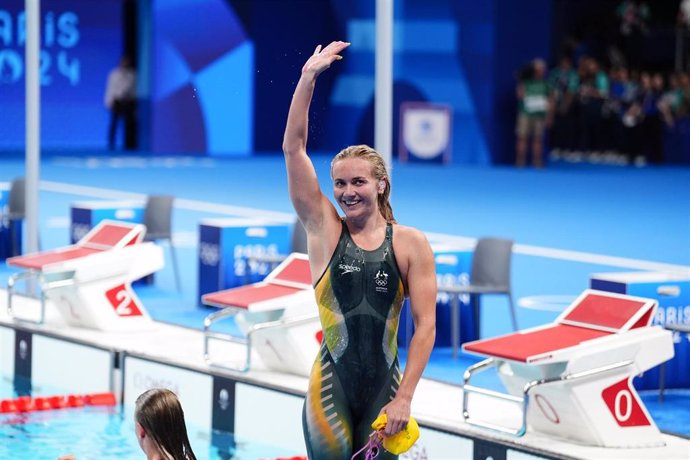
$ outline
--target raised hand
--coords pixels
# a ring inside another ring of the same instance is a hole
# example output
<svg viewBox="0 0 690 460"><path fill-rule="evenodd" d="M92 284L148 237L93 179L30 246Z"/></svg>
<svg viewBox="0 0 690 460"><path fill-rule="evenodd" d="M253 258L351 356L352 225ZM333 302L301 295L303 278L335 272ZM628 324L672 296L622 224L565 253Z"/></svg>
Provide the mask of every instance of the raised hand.
<svg viewBox="0 0 690 460"><path fill-rule="evenodd" d="M350 42L334 41L322 49L321 45L317 46L314 52L303 66L302 73L313 73L315 77L325 70L329 68L334 61L342 59L339 53L350 45Z"/></svg>

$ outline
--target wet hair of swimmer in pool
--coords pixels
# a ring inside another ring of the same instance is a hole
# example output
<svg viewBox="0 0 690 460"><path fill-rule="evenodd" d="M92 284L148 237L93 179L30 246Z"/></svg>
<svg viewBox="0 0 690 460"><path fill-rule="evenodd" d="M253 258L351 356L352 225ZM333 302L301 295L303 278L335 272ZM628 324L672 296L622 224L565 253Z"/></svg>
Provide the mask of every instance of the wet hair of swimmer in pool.
<svg viewBox="0 0 690 460"><path fill-rule="evenodd" d="M189 441L182 407L175 393L167 389L155 388L142 393L137 399L135 405L135 431L139 444L149 460L157 459L174 460L196 460Z"/></svg>

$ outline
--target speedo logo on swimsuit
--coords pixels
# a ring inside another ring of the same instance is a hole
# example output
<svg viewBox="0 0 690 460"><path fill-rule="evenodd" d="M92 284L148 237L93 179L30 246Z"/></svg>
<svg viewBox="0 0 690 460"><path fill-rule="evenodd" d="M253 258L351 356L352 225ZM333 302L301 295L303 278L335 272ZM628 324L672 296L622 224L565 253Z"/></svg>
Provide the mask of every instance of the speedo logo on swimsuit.
<svg viewBox="0 0 690 460"><path fill-rule="evenodd" d="M341 274L345 274L355 272L360 272L361 268L357 266L345 264L343 264L342 263L338 265L338 269L342 270Z"/></svg>

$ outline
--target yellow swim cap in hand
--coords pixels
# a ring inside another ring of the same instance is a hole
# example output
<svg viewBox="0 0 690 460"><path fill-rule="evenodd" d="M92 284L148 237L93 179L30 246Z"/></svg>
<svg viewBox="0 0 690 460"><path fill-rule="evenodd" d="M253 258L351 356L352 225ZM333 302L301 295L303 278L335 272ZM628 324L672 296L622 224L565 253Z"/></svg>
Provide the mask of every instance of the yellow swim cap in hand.
<svg viewBox="0 0 690 460"><path fill-rule="evenodd" d="M412 447L419 437L419 427L416 421L413 417L410 417L408 422L406 428L391 436L387 436L383 435L383 447L389 452L395 455L398 455L404 453ZM387 415L384 413L377 417L377 418L371 425L374 430L379 431L385 428L387 421Z"/></svg>

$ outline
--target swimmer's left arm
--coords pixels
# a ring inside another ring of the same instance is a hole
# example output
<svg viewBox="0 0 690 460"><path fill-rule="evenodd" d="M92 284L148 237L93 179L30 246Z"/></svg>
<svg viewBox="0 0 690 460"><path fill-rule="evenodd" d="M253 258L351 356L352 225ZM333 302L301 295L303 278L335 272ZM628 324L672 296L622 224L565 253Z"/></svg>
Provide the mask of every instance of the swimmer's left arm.
<svg viewBox="0 0 690 460"><path fill-rule="evenodd" d="M412 229L406 229L409 233L405 239L409 238L409 242L405 242L403 247L414 248L406 252L408 260L407 269L407 285L415 331L409 346L408 357L401 383L394 399L381 410L387 414L388 421L384 433L391 435L403 429L410 417L412 397L430 356L434 344L436 331L436 298L437 290L435 265L433 252L425 236L420 231Z"/></svg>

